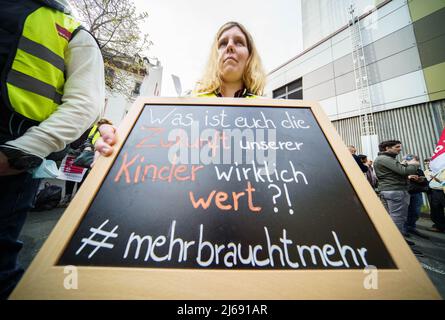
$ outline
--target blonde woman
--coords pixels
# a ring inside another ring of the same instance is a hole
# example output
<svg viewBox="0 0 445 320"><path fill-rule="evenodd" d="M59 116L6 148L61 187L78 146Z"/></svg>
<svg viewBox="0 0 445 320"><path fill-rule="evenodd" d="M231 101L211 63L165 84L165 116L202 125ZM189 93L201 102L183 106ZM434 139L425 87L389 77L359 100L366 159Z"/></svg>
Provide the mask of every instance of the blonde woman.
<svg viewBox="0 0 445 320"><path fill-rule="evenodd" d="M262 95L266 80L266 76L252 37L245 27L239 23L235 22L229 22L221 26L214 39L209 57L204 74L197 85L194 95L200 97L253 97Z"/></svg>
<svg viewBox="0 0 445 320"><path fill-rule="evenodd" d="M229 22L221 26L214 39L206 68L204 74L198 83L193 95L199 97L226 97L249 98L255 98L262 95L266 81L266 76L252 37L245 27L239 23L235 22ZM112 145L116 142L115 129L112 125L105 124L99 127L101 134L95 145L96 155L100 154L107 156L111 154L113 150Z"/></svg>

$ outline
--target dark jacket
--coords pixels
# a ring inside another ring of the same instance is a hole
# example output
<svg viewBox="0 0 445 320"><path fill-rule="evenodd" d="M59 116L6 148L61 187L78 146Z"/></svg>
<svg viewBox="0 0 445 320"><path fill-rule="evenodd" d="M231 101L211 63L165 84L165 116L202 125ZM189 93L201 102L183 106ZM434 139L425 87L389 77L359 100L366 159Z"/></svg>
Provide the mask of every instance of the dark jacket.
<svg viewBox="0 0 445 320"><path fill-rule="evenodd" d="M397 155L392 153L380 152L374 162L374 169L377 177L379 181L378 190L381 191L408 191L408 176L416 174L419 166L415 165L405 165L400 163L396 158Z"/></svg>
<svg viewBox="0 0 445 320"><path fill-rule="evenodd" d="M361 158L354 154L352 154L353 157L359 166L363 173L366 173L368 171L368 167L362 163Z"/></svg>

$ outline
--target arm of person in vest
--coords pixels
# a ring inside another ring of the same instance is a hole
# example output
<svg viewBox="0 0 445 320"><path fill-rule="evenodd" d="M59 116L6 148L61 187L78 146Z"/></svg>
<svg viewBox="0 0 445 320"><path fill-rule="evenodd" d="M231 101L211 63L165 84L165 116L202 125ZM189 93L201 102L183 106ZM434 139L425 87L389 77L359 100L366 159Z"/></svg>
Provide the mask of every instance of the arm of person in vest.
<svg viewBox="0 0 445 320"><path fill-rule="evenodd" d="M83 30L79 30L69 43L65 57L66 71L66 79L62 101L55 112L50 117L43 121L37 126L32 127L22 136L14 140L8 141L6 144L30 154L43 158L56 151L62 150L70 143L74 141L103 116L105 96L104 67L101 53L95 40L89 33ZM9 167L8 162L0 154L0 174L16 174L15 170Z"/></svg>

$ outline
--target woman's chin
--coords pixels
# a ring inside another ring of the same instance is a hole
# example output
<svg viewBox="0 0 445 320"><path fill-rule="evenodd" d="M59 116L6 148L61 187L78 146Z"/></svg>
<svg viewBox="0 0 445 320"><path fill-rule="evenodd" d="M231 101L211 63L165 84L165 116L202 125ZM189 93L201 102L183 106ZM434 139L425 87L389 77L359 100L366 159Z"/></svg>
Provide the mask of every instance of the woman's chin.
<svg viewBox="0 0 445 320"><path fill-rule="evenodd" d="M226 69L222 76L223 81L226 82L237 82L241 80L242 78L242 73L238 72L238 70L232 70Z"/></svg>

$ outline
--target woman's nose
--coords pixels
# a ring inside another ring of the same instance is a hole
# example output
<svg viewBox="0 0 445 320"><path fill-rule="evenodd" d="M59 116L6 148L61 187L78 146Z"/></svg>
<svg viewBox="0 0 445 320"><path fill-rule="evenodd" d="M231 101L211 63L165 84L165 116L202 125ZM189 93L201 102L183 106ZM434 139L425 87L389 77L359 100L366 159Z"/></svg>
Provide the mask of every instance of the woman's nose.
<svg viewBox="0 0 445 320"><path fill-rule="evenodd" d="M231 41L229 41L227 46L226 49L227 51L233 53L234 51L234 43Z"/></svg>

